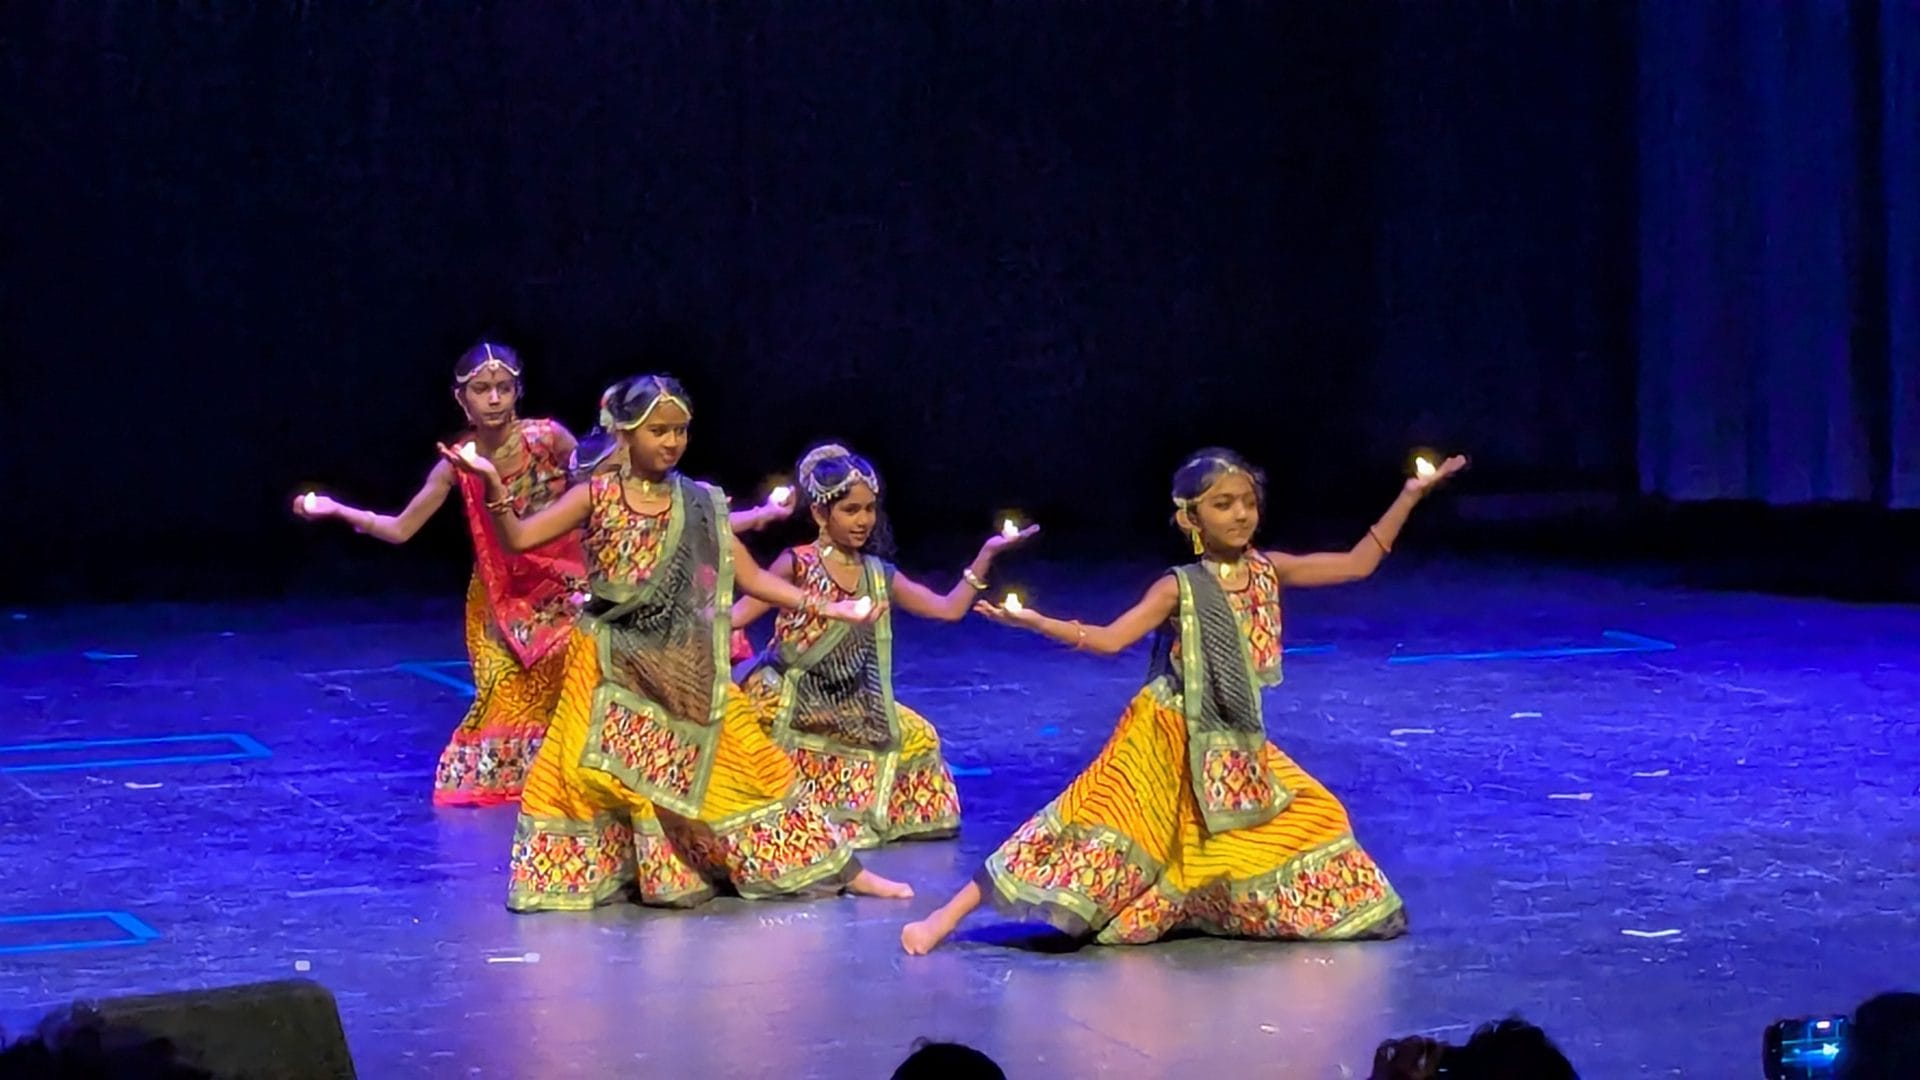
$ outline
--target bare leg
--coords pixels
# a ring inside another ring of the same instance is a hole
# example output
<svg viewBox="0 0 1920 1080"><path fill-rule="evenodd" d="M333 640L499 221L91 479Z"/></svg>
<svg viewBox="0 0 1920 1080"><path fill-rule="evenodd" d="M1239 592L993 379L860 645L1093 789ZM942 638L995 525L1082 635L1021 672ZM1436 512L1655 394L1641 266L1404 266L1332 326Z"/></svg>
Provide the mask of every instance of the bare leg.
<svg viewBox="0 0 1920 1080"><path fill-rule="evenodd" d="M914 893L910 885L882 877L863 867L858 873L845 887L846 891L853 894L873 897L895 899L911 899Z"/></svg>
<svg viewBox="0 0 1920 1080"><path fill-rule="evenodd" d="M935 948L951 934L961 920L981 903L982 895L977 882L970 882L944 905L924 919L909 924L902 930L901 939L904 950L911 955L924 955Z"/></svg>

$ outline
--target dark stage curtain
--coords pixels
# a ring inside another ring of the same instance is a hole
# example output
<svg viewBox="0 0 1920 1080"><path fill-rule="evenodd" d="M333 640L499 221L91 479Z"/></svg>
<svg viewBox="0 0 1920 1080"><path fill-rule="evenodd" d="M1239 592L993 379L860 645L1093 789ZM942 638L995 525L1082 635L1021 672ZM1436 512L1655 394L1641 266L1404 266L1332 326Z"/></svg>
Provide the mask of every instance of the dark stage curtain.
<svg viewBox="0 0 1920 1080"><path fill-rule="evenodd" d="M780 4L158 5L142 0L22 0L0 5L0 404L0 489L41 524L8 537L24 573L0 581L0 597L380 585L384 575L458 591L467 541L450 514L404 552L290 521L288 497L309 484L386 509L405 503L457 418L446 388L451 359L482 332L503 335L528 359L528 410L583 427L611 378L661 367L685 378L701 411L688 468L747 497L817 437L845 438L879 463L907 559L949 536L969 549L1002 506L1045 520L1051 552L1145 545L1176 555L1164 491L1182 453L1228 443L1269 467L1273 543L1351 542L1351 520L1377 514L1417 442L1476 451L1475 490L1632 486L1632 9L1629 5L1387 4Z"/></svg>
<svg viewBox="0 0 1920 1080"><path fill-rule="evenodd" d="M1856 3L1646 3L1640 11L1640 156L1639 465L1643 490L1681 500L1739 499L1784 504L1837 500L1920 507L1920 7L1908 0Z"/></svg>

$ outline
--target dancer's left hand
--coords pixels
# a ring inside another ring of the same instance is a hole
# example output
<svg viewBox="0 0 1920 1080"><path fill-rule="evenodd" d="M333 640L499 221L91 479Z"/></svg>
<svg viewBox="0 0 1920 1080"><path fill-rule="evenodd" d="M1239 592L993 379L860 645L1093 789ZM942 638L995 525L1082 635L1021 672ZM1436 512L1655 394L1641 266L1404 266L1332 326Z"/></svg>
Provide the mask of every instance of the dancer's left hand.
<svg viewBox="0 0 1920 1080"><path fill-rule="evenodd" d="M437 449L441 457L458 469L471 473L491 482L498 482L500 478L497 468L491 460L477 453L468 456L450 447L444 443L437 443Z"/></svg>
<svg viewBox="0 0 1920 1080"><path fill-rule="evenodd" d="M1017 546L1025 542L1040 531L1039 524L1030 524L1010 535L1003 531L994 533L983 545L983 550L990 556L996 555L1009 548Z"/></svg>
<svg viewBox="0 0 1920 1080"><path fill-rule="evenodd" d="M1439 485L1466 468L1470 459L1464 455L1455 455L1446 459L1430 475L1410 477L1405 483L1404 492L1422 499Z"/></svg>

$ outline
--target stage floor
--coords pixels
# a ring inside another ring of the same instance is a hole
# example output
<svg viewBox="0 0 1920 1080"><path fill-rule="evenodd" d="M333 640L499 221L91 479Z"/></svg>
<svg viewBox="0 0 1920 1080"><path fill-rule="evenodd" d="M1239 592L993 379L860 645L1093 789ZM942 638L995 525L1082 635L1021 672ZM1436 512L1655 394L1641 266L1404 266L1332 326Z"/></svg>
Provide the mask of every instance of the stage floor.
<svg viewBox="0 0 1920 1080"><path fill-rule="evenodd" d="M1758 1076L1761 1030L1777 1017L1849 1010L1868 994L1914 983L1920 933L1920 610L1662 589L1575 572L1404 562L1369 584L1290 597L1288 683L1268 705L1271 737L1347 802L1359 836L1408 901L1412 933L1392 943L1306 945L1189 940L1141 948L1036 949L1031 933L978 914L951 946L926 959L901 955L898 928L963 883L984 854L1091 759L1142 677L1143 657L1086 657L983 622L898 627L898 694L940 727L967 806L961 839L872 852L870 865L919 889L916 901L716 902L688 913L615 904L589 914L510 915L502 904L512 809L435 811L429 774L466 701L456 600L0 612L0 1022L13 1032L68 1000L306 976L334 990L362 1076L885 1077L918 1036L965 1040L998 1057L1011 1077L1365 1076L1380 1039L1419 1031L1462 1040L1473 1025L1517 1011L1553 1034L1586 1076ZM1151 570L1104 569L1098 588L1057 567L1032 589L1050 611L1099 619L1123 609Z"/></svg>

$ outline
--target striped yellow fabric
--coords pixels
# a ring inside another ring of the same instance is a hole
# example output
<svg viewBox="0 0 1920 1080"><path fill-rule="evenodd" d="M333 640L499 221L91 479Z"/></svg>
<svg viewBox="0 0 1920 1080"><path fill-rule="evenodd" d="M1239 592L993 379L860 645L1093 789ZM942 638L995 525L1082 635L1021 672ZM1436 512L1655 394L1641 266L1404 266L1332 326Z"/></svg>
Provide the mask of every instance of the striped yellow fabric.
<svg viewBox="0 0 1920 1080"><path fill-rule="evenodd" d="M578 630L569 648L560 699L547 730L548 749L539 755L528 776L521 803L523 813L534 817L589 821L609 809L626 808L637 822L655 815L651 802L634 794L606 773L580 768L579 763L590 728L592 697L602 675L595 640ZM787 797L796 775L794 764L763 732L759 712L737 687L729 689L701 820L718 821Z"/></svg>
<svg viewBox="0 0 1920 1080"><path fill-rule="evenodd" d="M1072 782L1055 806L1062 821L1070 825L1093 825L1117 831L1134 840L1149 857L1166 868L1167 883L1184 892L1224 879L1248 879L1347 837L1351 828L1345 809L1331 793L1269 742L1263 760L1294 796L1285 810L1265 824L1210 836L1203 827L1186 771L1187 733L1183 715L1144 692L1136 697L1097 760Z"/></svg>
<svg viewBox="0 0 1920 1080"><path fill-rule="evenodd" d="M1023 918L1035 918L1106 944L1144 944L1181 929L1250 938L1331 940L1398 934L1406 926L1400 899L1372 859L1354 841L1345 809L1325 788L1270 743L1263 745L1259 759L1288 800L1267 821L1214 832L1205 826L1188 768L1188 734L1183 712L1156 683L1135 696L1105 748L1062 794L1019 827L987 860L982 883L995 903Z"/></svg>

